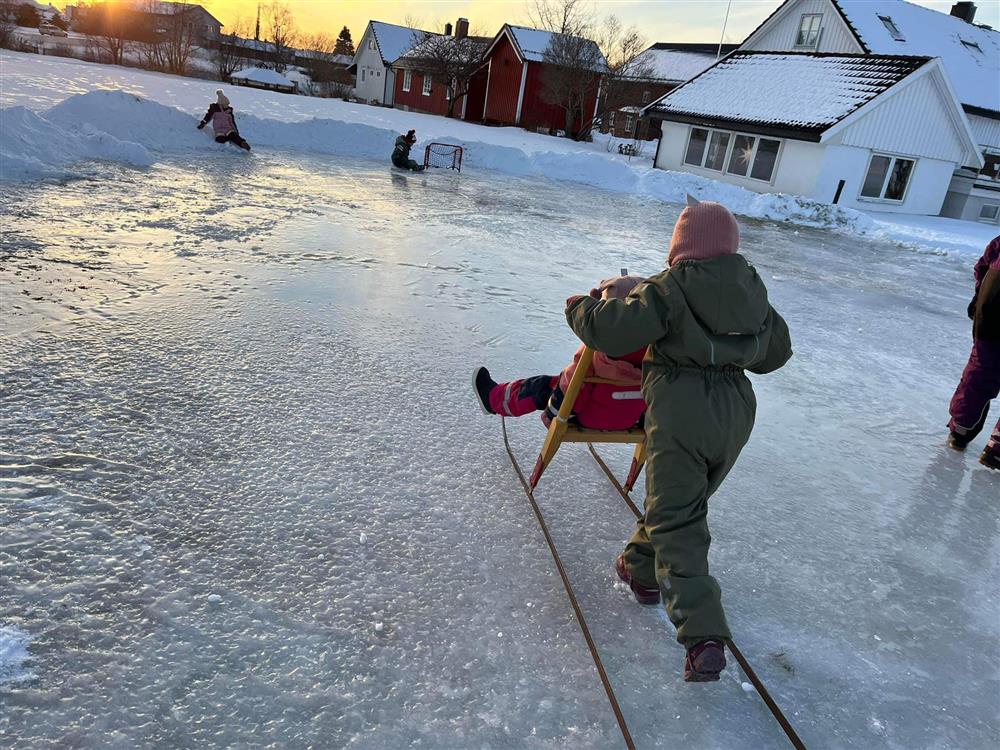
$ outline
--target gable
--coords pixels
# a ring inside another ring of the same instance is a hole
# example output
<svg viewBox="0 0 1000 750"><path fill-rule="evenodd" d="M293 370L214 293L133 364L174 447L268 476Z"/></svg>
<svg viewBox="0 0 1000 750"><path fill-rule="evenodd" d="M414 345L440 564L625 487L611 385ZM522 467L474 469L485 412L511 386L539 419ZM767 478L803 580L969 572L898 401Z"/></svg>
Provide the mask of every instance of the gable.
<svg viewBox="0 0 1000 750"><path fill-rule="evenodd" d="M788 0L740 44L740 50L771 51L790 51L807 49L811 51L843 53L856 53L867 52L859 42L838 6L830 0ZM805 48L796 46L803 14L821 14L819 43L816 47Z"/></svg>
<svg viewBox="0 0 1000 750"><path fill-rule="evenodd" d="M899 84L899 90L891 90L873 102L870 111L844 127L829 142L904 155L939 159L962 165L973 162L974 150L964 127L958 119L960 113L941 77L940 69L936 69L919 76L916 80Z"/></svg>

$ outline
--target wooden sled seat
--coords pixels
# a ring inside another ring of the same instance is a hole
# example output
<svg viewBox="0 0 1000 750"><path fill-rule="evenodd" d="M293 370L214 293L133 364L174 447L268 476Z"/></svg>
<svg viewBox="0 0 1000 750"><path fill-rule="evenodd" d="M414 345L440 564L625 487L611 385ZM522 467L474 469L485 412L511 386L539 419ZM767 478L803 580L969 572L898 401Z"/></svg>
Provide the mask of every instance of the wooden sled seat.
<svg viewBox="0 0 1000 750"><path fill-rule="evenodd" d="M619 431L605 431L568 425L562 438L562 442L612 443L641 443L645 441L645 430L636 428Z"/></svg>

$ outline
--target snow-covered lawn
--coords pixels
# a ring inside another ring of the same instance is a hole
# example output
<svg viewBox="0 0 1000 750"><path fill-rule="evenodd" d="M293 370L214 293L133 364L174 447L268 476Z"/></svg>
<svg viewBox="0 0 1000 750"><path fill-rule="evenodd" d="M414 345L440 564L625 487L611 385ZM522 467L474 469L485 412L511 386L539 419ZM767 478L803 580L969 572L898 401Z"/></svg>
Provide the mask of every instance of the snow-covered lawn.
<svg viewBox="0 0 1000 750"><path fill-rule="evenodd" d="M608 147L604 135L592 143L579 143L511 128L487 128L473 123L341 101L228 87L244 136L256 147L386 161L396 135L415 127L419 140L415 155L422 156L422 145L436 140L465 146L464 169L559 179L673 203L682 203L686 193L721 201L741 216L787 221L800 225L828 227L938 252L981 253L982 238L997 227L937 218L941 226L932 228L903 216L876 220L864 213L786 195L761 194L687 173L667 172L650 167L655 144L647 144L643 156L630 161ZM2 179L14 179L62 176L79 171L78 162L100 158L141 166L180 152L205 150L210 144L209 134L192 129L214 97L218 83L63 59L0 51L3 79L0 89L0 156L3 160Z"/></svg>
<svg viewBox="0 0 1000 750"><path fill-rule="evenodd" d="M615 748L621 739L547 550L500 443L499 425L476 408L467 383L472 365L486 364L499 379L555 371L569 359L575 344L562 316L563 299L624 266L644 275L660 269L678 207L643 197L477 169L458 175L404 175L365 159L265 150L251 154L193 144L141 170L109 163L90 165L84 179L0 185L3 388L0 392L1 653L16 680L0 686L0 733L13 748L102 747ZM967 258L908 250L819 230L744 219L743 244L791 325L796 355L782 372L756 380L760 414L753 439L712 505L713 559L737 641L811 748L987 748L999 742L996 671L999 477L975 463L982 437L962 456L944 447L947 404L969 348ZM640 608L614 580L610 565L632 527L632 517L582 448L568 445L546 474L537 492L639 748L784 748L784 736L733 665L718 685L682 683L682 653L661 610ZM544 433L535 418L511 425L518 458L529 465ZM606 449L611 466L624 471L627 451Z"/></svg>

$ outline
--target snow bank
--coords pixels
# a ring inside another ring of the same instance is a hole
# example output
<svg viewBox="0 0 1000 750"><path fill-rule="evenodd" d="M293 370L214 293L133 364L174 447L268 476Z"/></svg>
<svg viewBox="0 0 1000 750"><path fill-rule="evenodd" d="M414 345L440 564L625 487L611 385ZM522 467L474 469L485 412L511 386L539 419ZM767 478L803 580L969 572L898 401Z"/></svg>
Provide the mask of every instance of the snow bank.
<svg viewBox="0 0 1000 750"><path fill-rule="evenodd" d="M584 147L566 150L562 141L552 141L552 149L534 148L508 137L506 132L496 141L446 138L465 147L464 168L492 170L525 177L542 177L585 184L614 191L642 195L669 202L682 203L686 193L724 203L738 214L758 219L785 220L809 226L827 226L862 231L873 223L863 213L785 194L762 194L695 175L653 169L647 160L629 162L616 155ZM162 153L232 147L214 145L209 132L194 129L198 116L121 91L94 91L70 97L46 112L44 119L71 132L86 125L121 142L140 136L146 147ZM309 152L387 160L398 132L394 129L362 123L322 118L291 122L238 114L240 131L257 147L262 146L288 151ZM492 135L497 129L479 129L472 132ZM417 144L415 155L420 156L423 144Z"/></svg>
<svg viewBox="0 0 1000 750"><path fill-rule="evenodd" d="M145 146L115 137L87 122L81 122L69 128L20 106L0 109L0 178L7 180L34 179L48 177L63 177L73 174L68 169L72 164L90 160L108 160L139 166L147 166L155 161Z"/></svg>
<svg viewBox="0 0 1000 750"><path fill-rule="evenodd" d="M31 658L27 648L31 638L27 633L13 626L0 624L0 686L8 684L26 681L34 678L34 673L29 670L26 665Z"/></svg>
<svg viewBox="0 0 1000 750"><path fill-rule="evenodd" d="M292 86L293 84L291 80L273 70L258 68L248 68L233 73L230 77L231 79L252 81L265 84L283 86Z"/></svg>

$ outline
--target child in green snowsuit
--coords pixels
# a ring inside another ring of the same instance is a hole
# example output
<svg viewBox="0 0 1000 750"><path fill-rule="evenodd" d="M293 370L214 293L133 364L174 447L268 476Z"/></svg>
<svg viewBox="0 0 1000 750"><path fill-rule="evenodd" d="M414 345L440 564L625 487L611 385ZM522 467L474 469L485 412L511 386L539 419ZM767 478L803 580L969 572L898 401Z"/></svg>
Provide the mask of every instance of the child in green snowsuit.
<svg viewBox="0 0 1000 750"><path fill-rule="evenodd" d="M413 160L409 158L411 148L416 142L415 130L411 129L404 135L397 136L391 158L392 163L398 168L407 169L414 171L421 171L425 168Z"/></svg>
<svg viewBox="0 0 1000 750"><path fill-rule="evenodd" d="M645 418L648 450L645 511L615 568L642 604L657 604L662 594L679 642L686 647L685 679L691 681L717 680L725 665L724 642L731 637L722 606L719 584L709 573L708 554L711 540L707 522L707 503L735 463L754 426L756 402L752 386L744 371L767 374L783 366L792 354L787 324L769 304L766 287L754 268L738 252L739 232L735 217L720 203L695 202L684 209L675 227L669 252L668 269L638 285L625 300L575 297L567 301L566 319L583 343L614 358L649 344L643 367L642 393L648 406Z"/></svg>

